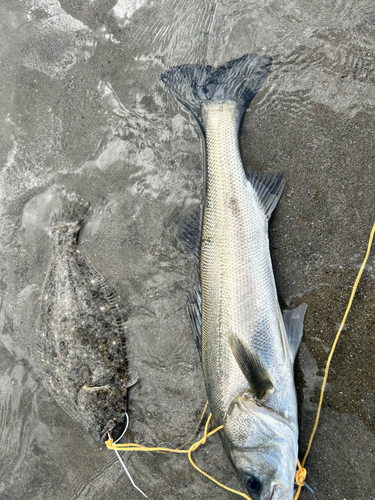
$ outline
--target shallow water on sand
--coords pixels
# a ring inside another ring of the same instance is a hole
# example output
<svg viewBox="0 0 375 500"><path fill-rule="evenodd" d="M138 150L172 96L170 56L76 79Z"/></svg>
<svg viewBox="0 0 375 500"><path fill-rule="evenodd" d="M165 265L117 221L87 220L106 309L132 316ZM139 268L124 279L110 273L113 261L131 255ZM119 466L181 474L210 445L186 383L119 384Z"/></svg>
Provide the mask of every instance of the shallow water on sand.
<svg viewBox="0 0 375 500"><path fill-rule="evenodd" d="M327 350L331 345L364 252L374 216L374 91L375 9L372 1L256 1L44 0L4 0L0 6L1 22L0 152L2 168L0 175L1 308L0 364L0 497L7 500L139 499L113 453L102 449L55 402L43 385L35 364L35 346L40 294L52 250L44 227L49 214L44 195L53 185L63 185L81 195L92 207L81 235L81 245L95 266L117 291L126 323L129 365L140 377L130 394L130 441L177 447L192 434L206 400L200 364L184 309L186 297L196 284L195 262L177 238L180 223L196 210L202 197L202 153L197 125L163 88L159 75L173 65L191 63L218 65L249 52L267 53L274 59L271 73L245 115L240 136L244 164L259 170L285 170L286 190L271 222L270 235L276 280L283 307L308 302L304 340L297 360L296 377L300 408L301 450L305 449L315 411ZM332 366L321 423L308 463L308 481L315 491L315 500L369 500L374 498L375 441L374 348L375 301L374 260L371 256ZM183 457L138 453L125 458L134 479L150 498L235 499L195 472ZM227 485L242 488L223 450L217 435L196 454L197 462ZM301 500L313 498L304 490Z"/></svg>

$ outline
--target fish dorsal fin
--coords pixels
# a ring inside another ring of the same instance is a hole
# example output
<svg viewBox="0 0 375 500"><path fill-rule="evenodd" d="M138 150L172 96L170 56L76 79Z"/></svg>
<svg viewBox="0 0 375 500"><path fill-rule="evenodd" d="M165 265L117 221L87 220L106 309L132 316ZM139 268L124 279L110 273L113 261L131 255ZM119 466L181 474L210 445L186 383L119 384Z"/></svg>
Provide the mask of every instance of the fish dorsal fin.
<svg viewBox="0 0 375 500"><path fill-rule="evenodd" d="M295 309L289 310L283 310L283 320L288 340L289 348L291 355L292 361L294 362L298 349L302 339L303 331L303 323L305 314L307 307L307 303L303 303Z"/></svg>
<svg viewBox="0 0 375 500"><path fill-rule="evenodd" d="M234 356L245 377L248 381L257 399L261 400L264 399L267 394L273 386L266 368L264 366L259 357L248 348L236 334L229 334L229 343Z"/></svg>
<svg viewBox="0 0 375 500"><path fill-rule="evenodd" d="M279 200L283 191L285 183L283 172L271 173L257 172L255 173L249 173L248 178L254 189L267 218L269 219Z"/></svg>
<svg viewBox="0 0 375 500"><path fill-rule="evenodd" d="M183 244L186 250L190 253L199 261L200 253L200 246L202 230L203 220L203 202L201 202L198 208L186 219L180 224L177 233L177 237Z"/></svg>

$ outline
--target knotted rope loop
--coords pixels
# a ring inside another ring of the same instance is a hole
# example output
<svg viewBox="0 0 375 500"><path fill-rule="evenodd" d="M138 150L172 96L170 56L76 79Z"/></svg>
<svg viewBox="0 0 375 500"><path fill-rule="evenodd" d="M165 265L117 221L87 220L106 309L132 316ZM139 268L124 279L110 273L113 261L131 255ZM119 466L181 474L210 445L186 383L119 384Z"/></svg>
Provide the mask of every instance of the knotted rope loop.
<svg viewBox="0 0 375 500"><path fill-rule="evenodd" d="M296 484L301 487L305 485L305 481L307 473L306 469L303 467L302 466L299 460L298 461L298 470L296 471L295 480Z"/></svg>

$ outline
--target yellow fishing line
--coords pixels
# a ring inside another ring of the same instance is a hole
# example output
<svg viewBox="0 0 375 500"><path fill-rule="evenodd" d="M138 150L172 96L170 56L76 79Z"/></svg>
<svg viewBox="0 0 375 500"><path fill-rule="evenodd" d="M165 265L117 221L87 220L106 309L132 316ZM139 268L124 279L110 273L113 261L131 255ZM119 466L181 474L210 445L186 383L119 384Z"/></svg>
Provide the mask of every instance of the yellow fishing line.
<svg viewBox="0 0 375 500"><path fill-rule="evenodd" d="M328 377L330 364L341 333L352 305L353 300L356 293L359 282L368 259L370 253L375 232L375 225L374 223L369 239L366 254L355 281L352 290L348 304L343 318L333 343L326 365L320 396L317 413L313 429L309 441L307 449L303 458L302 463L298 462L298 469L296 475L296 480L298 487L294 500L298 499L302 487L306 476L306 470L304 467L307 457L310 451L313 440L318 426L322 405L327 379Z"/></svg>
<svg viewBox="0 0 375 500"><path fill-rule="evenodd" d="M146 451L151 452L172 453L187 454L190 462L196 470L219 486L248 500L252 500L248 495L228 487L218 481L198 467L193 460L192 456L192 452L197 450L199 446L200 446L206 442L208 438L223 428L223 424L208 433L208 427L212 417L212 414L210 414L205 425L204 435L199 441L195 443L187 450L165 448L163 447L148 447L134 443L114 444L114 440L111 438L106 441L106 448L117 451Z"/></svg>

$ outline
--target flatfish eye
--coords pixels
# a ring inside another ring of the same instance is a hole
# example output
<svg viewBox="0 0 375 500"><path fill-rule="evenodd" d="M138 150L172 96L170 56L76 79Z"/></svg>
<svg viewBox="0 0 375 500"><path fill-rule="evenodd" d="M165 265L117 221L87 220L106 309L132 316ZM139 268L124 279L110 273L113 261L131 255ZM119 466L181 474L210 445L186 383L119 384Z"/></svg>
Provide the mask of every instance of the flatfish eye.
<svg viewBox="0 0 375 500"><path fill-rule="evenodd" d="M80 376L82 380L86 384L91 384L92 382L92 375L91 371L88 366L82 366L80 370Z"/></svg>
<svg viewBox="0 0 375 500"><path fill-rule="evenodd" d="M93 298L97 298L98 296L98 292L96 291L92 291L91 295L92 295Z"/></svg>

